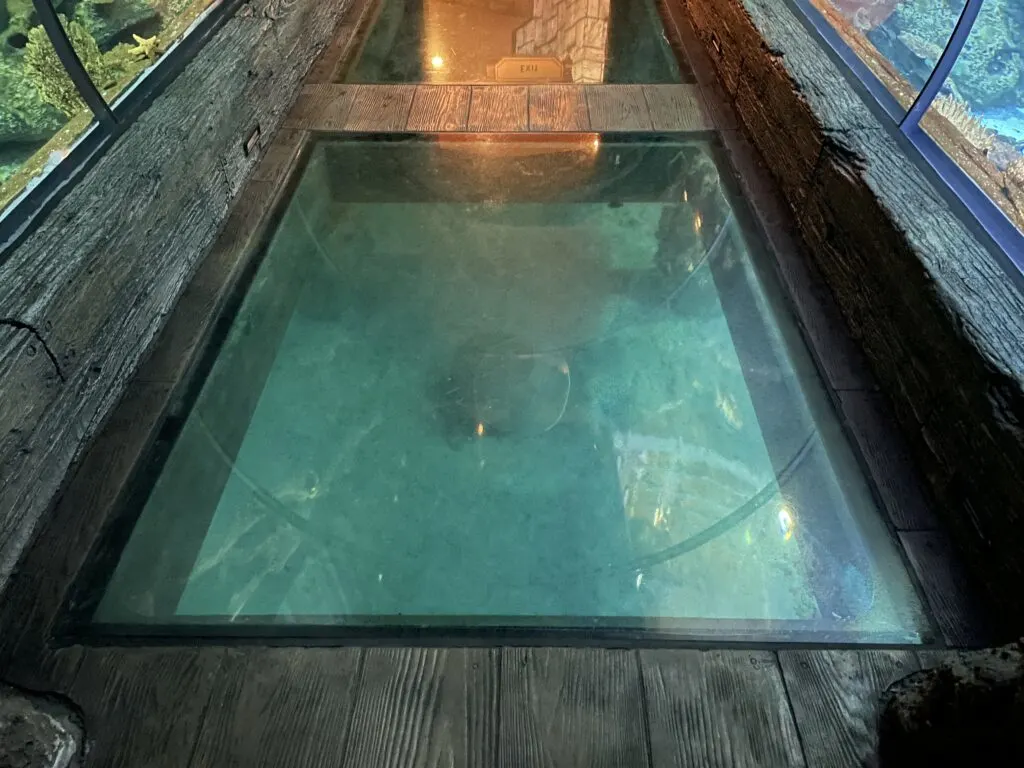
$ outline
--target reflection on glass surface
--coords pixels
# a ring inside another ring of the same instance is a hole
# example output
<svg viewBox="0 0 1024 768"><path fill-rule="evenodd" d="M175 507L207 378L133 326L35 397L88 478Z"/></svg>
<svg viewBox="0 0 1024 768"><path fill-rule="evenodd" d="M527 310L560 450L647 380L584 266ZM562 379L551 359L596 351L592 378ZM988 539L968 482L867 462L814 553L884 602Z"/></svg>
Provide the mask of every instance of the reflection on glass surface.
<svg viewBox="0 0 1024 768"><path fill-rule="evenodd" d="M715 637L917 642L925 629L921 608L776 287L745 238L723 190L711 147L702 143L594 141L594 136L569 136L557 141L322 141L317 147L203 389L169 455L93 620L101 624L249 624L632 627Z"/></svg>
<svg viewBox="0 0 1024 768"><path fill-rule="evenodd" d="M951 35L966 4L965 0L810 0L811 4L822 13L856 54L866 63L904 108L909 108L932 72Z"/></svg>
<svg viewBox="0 0 1024 768"><path fill-rule="evenodd" d="M579 83L678 82L681 78L676 61L662 33L661 23L652 0L383 0L379 16L357 61L344 78L350 82L523 83Z"/></svg>
<svg viewBox="0 0 1024 768"><path fill-rule="evenodd" d="M966 45L951 74L922 124L936 142L973 177L978 184L1024 232L1024 4L1010 0L986 0Z"/></svg>

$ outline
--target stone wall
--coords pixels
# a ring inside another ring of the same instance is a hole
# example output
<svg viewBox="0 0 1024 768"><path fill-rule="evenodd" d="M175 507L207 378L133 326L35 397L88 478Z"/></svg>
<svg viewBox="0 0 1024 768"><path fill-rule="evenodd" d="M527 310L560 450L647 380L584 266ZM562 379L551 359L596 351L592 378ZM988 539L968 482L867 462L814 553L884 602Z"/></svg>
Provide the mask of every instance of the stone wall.
<svg viewBox="0 0 1024 768"><path fill-rule="evenodd" d="M236 13L189 65L0 268L0 590L5 584L38 522L60 492L70 467L108 416L151 347L172 307L225 220L231 203L260 156L243 150L243 145L258 127L265 146L298 93L301 81L353 0L251 0Z"/></svg>
<svg viewBox="0 0 1024 768"><path fill-rule="evenodd" d="M924 172L908 160L907 147L875 115L788 5L778 0L668 0L687 9L742 122L780 184L811 254L829 283L848 324L865 352L929 481L939 515L959 548L976 584L1006 638L1024 629L1024 377L1024 300L992 254L954 212Z"/></svg>
<svg viewBox="0 0 1024 768"><path fill-rule="evenodd" d="M551 56L564 60L568 58L572 61L572 81L578 83L602 83L604 79L609 27L610 0L534 0L533 17L515 32L515 50L517 55L530 56Z"/></svg>

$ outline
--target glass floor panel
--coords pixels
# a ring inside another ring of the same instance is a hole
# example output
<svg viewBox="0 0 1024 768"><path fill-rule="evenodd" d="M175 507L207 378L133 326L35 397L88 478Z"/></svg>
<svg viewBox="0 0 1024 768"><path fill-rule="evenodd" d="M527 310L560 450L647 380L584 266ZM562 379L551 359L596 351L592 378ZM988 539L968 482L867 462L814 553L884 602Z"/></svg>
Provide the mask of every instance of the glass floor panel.
<svg viewBox="0 0 1024 768"><path fill-rule="evenodd" d="M297 185L199 392L167 442L137 522L91 613L92 628L117 634L142 628L213 634L227 626L260 632L286 631L510 628L667 633L681 637L773 641L916 643L928 639L921 603L850 450L745 214L745 206L723 185L721 150L708 141L575 135L514 138L460 136L320 139L309 150Z"/></svg>
<svg viewBox="0 0 1024 768"><path fill-rule="evenodd" d="M653 0L381 0L379 13L362 50L342 80L353 83L490 83L503 84L578 83L676 83L693 79L688 72L682 74L666 37Z"/></svg>

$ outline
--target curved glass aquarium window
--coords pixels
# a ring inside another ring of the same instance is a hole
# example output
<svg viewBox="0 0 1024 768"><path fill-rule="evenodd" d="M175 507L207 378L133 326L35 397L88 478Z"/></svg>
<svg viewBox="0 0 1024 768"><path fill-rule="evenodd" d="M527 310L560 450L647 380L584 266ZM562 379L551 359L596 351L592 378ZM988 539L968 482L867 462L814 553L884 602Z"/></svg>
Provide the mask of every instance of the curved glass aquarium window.
<svg viewBox="0 0 1024 768"><path fill-rule="evenodd" d="M947 45L965 5L965 0L810 0L811 5L819 11L904 108L908 109L922 89Z"/></svg>
<svg viewBox="0 0 1024 768"><path fill-rule="evenodd" d="M93 116L59 61L54 47L40 23L31 0L8 1L0 13L0 161L0 208L4 207L19 195L34 179L60 162L92 122ZM95 42L84 27L72 17L66 15L62 4L60 18L75 51L91 73L101 60Z"/></svg>
<svg viewBox="0 0 1024 768"><path fill-rule="evenodd" d="M6 207L41 176L64 159L93 122L93 114L79 94L56 53L31 0L7 0L0 8L0 209ZM74 50L94 84L108 102L113 102L139 75L159 60L168 47L181 38L208 7L220 4L222 0L51 0Z"/></svg>
<svg viewBox="0 0 1024 768"><path fill-rule="evenodd" d="M80 17L95 37L98 45L109 65L102 82L94 79L108 101L112 102L143 72L158 61L168 48L183 36L207 8L219 4L221 0L85 0L81 5Z"/></svg>
<svg viewBox="0 0 1024 768"><path fill-rule="evenodd" d="M922 126L936 143L968 174L1020 229L1024 232L1024 4L1018 0L986 0L963 51L941 91L922 122Z"/></svg>

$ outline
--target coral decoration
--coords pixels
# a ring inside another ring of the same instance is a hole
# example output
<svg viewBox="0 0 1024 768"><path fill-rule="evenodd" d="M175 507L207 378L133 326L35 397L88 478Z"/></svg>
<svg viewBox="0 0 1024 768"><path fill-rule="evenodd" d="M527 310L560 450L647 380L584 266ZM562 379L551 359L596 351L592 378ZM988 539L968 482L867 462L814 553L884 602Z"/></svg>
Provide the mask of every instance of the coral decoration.
<svg viewBox="0 0 1024 768"><path fill-rule="evenodd" d="M860 31L867 31L879 26L887 20L901 0L826 0L851 21Z"/></svg>

